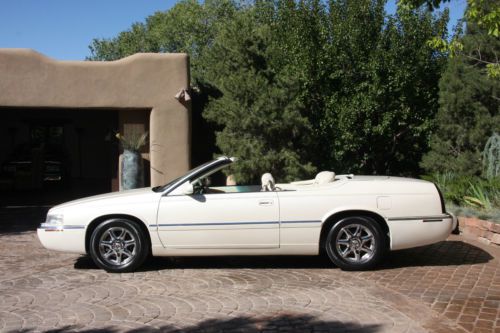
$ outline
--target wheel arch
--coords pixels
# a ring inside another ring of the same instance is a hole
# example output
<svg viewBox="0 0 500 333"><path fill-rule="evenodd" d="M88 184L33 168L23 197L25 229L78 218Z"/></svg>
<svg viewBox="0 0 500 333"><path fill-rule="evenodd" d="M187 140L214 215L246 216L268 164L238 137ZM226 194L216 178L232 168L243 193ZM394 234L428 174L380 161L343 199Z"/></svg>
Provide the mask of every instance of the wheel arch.
<svg viewBox="0 0 500 333"><path fill-rule="evenodd" d="M326 218L322 224L319 243L319 252L324 254L325 250L325 242L330 228L338 222L347 217L360 216L364 216L371 217L375 222L379 224L383 231L386 238L386 245L389 249L390 245L390 230L386 220L379 214L375 212L369 210L357 209L350 209L336 212L330 215Z"/></svg>
<svg viewBox="0 0 500 333"><path fill-rule="evenodd" d="M126 219L136 223L141 230L144 234L146 238L147 242L149 242L149 248L151 252L151 247L152 243L150 234L146 224L140 219L134 216L126 214L109 214L103 215L98 217L91 221L86 229L85 240L85 250L88 255L89 251L90 239L93 232L97 227L101 223L108 220L113 219Z"/></svg>

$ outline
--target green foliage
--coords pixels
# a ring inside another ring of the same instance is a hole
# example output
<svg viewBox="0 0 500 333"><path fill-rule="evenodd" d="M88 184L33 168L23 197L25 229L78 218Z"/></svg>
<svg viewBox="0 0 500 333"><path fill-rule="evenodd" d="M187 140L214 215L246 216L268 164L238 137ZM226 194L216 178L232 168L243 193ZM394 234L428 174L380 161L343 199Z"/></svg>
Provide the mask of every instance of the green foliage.
<svg viewBox="0 0 500 333"><path fill-rule="evenodd" d="M458 205L463 204L463 197L467 195L470 183L474 181L474 177L460 176L454 173L450 172L443 173L437 173L423 178L435 183L441 190L444 196L446 202L449 202Z"/></svg>
<svg viewBox="0 0 500 333"><path fill-rule="evenodd" d="M488 210L492 208L492 205L488 193L484 188L477 184L470 183L469 190L471 194L463 197L464 202L469 205L475 208L488 209Z"/></svg>
<svg viewBox="0 0 500 333"><path fill-rule="evenodd" d="M433 182L440 188L443 193L446 202L450 203L457 206L469 206L474 208L490 210L495 209L500 209L500 177L486 179L474 176L465 176L450 172L442 173L438 173L428 176L424 176L423 178Z"/></svg>
<svg viewBox="0 0 500 333"><path fill-rule="evenodd" d="M465 207L453 205L454 204L447 204L447 210L457 216L475 217L484 220L500 223L500 209L483 210L465 206Z"/></svg>
<svg viewBox="0 0 500 333"><path fill-rule="evenodd" d="M193 101L194 113L201 113L215 125L217 146L223 154L239 156L244 163L234 171L241 180L255 179L264 171L270 171L281 181L309 176L316 170L334 170L338 172L417 175L420 171L417 163L428 148L429 137L434 125L433 120L437 111L438 83L447 57L430 46L426 42L434 36L445 36L448 14L434 15L425 10L401 9L390 17L384 11L385 0L336 1L302 0L239 2L210 0L200 3L194 0L182 0L167 12L158 12L110 40L93 40L90 60L112 60L138 52L188 52L190 56L195 98L208 103ZM193 142L203 139L194 135Z"/></svg>
<svg viewBox="0 0 500 333"><path fill-rule="evenodd" d="M130 29L119 34L119 36L111 40L102 40L94 39L92 43L89 47L92 55L86 59L88 60L103 60L105 61L116 60L129 55L140 52L151 52L151 47L147 37L147 26L142 23L134 23Z"/></svg>
<svg viewBox="0 0 500 333"><path fill-rule="evenodd" d="M476 177L459 177L453 176L451 182L448 182L447 192L443 191L447 202L447 209L451 212L458 216L459 215L471 217L477 217L481 219L500 222L500 178L483 179ZM464 184L466 180L469 184Z"/></svg>
<svg viewBox="0 0 500 333"><path fill-rule="evenodd" d="M467 0L468 9L465 14L468 21L476 24L481 28L486 30L489 35L496 37L500 37L500 4L494 0ZM442 3L450 2L450 0L399 0L399 6L407 8L417 8L425 5L428 9L433 10L439 7Z"/></svg>
<svg viewBox="0 0 500 333"><path fill-rule="evenodd" d="M192 128L193 132L191 159L196 166L211 158L215 151L214 126L206 121L202 115L211 97L220 95L217 89L206 81L205 65L205 55L213 43L217 31L229 21L240 8L233 0L206 0L201 3L195 0L180 0L170 10L157 12L150 16L142 23L136 23L128 30L119 33L116 37L109 39L94 39L90 47L91 55L86 59L105 61L116 60L140 52L166 53L171 52L184 52L190 54L190 70L192 105Z"/></svg>
<svg viewBox="0 0 500 333"><path fill-rule="evenodd" d="M468 7L464 15L468 23L475 26L483 31L493 38L500 38L500 6L497 0L467 0ZM496 79L500 79L500 65L497 54L493 57L483 57L484 52L479 48L472 54L463 52L464 45L460 39L455 37L450 41L440 36L435 36L428 41L429 45L442 52L448 52L452 58L458 55L467 57L476 61L482 64L486 67L485 73L491 78ZM450 0L400 0L399 5L404 8L417 8L425 4L431 10L439 7L442 2L447 2Z"/></svg>
<svg viewBox="0 0 500 333"><path fill-rule="evenodd" d="M488 76L495 79L500 79L500 64L498 63L488 63L487 65L486 63L486 68Z"/></svg>
<svg viewBox="0 0 500 333"><path fill-rule="evenodd" d="M437 127L431 139L431 151L425 155L421 164L428 171L441 173L449 171L465 175L482 175L482 152L486 142L493 133L500 131L500 81L484 75L485 71L485 65L464 55L457 55L449 60L447 68L440 80L440 107L436 119ZM492 57L500 51L500 39L491 37L473 25L469 25L466 34L460 37L464 47L463 52L469 54L481 49L485 57Z"/></svg>
<svg viewBox="0 0 500 333"><path fill-rule="evenodd" d="M424 179L430 181L436 184L442 192L445 197L446 201L456 202L456 198L450 196L457 191L452 190L452 186L455 182L456 175L451 172L446 172L444 173L437 173L430 175L425 175L421 177Z"/></svg>
<svg viewBox="0 0 500 333"><path fill-rule="evenodd" d="M486 177L490 178L499 177L500 175L500 135L495 132L488 140L485 145L484 149L482 153L483 167L485 169L485 173Z"/></svg>
<svg viewBox="0 0 500 333"><path fill-rule="evenodd" d="M500 37L500 5L498 1L482 0L468 0L468 9L466 15L468 20L477 24L481 28L486 30L489 35L496 37Z"/></svg>
<svg viewBox="0 0 500 333"><path fill-rule="evenodd" d="M427 43L429 46L441 52L445 52L449 53L450 57L453 57L463 51L463 45L461 41L457 38L455 37L451 39L451 41L446 40L441 37L432 37Z"/></svg>
<svg viewBox="0 0 500 333"><path fill-rule="evenodd" d="M321 136L330 140L333 145L324 145L325 150L321 157L338 170L365 173L417 174L419 170L414 161L418 161L427 149L427 139L432 129L432 121L437 111L438 83L444 58L425 43L432 35L444 33L448 14L434 19L428 12L401 10L394 16L384 19L383 2L379 2L371 6L358 1L357 5L336 4L334 12L336 16L333 20L335 43L328 48L328 58L333 67L327 70L329 78L325 88L332 92L325 100L325 114L321 117L318 126L321 130Z"/></svg>
<svg viewBox="0 0 500 333"><path fill-rule="evenodd" d="M422 6L426 6L429 10L433 10L437 8L443 3L446 3L451 1L449 0L399 0L397 5L409 8L417 8Z"/></svg>
<svg viewBox="0 0 500 333"><path fill-rule="evenodd" d="M268 25L255 24L256 16L252 9L239 14L234 20L222 29L211 50L207 67L207 77L222 92L222 97L213 100L205 114L208 119L222 125L223 129L217 133L217 145L227 155L243 157L232 170L238 182L257 181L263 173L270 172L278 179L288 181L312 172L314 168L304 158L304 146L301 145L310 129L307 119L300 114L302 106L297 98L300 87L296 78L290 76L286 69L272 64L276 59L276 46L273 40L273 32Z"/></svg>
<svg viewBox="0 0 500 333"><path fill-rule="evenodd" d="M235 127L227 111L241 115L238 119L241 123L254 111L235 112L229 101L235 101L234 95L243 95L239 104L242 109L248 108L248 102L266 106L268 122L282 121L274 116L274 105L294 106L295 128L282 123L283 133L289 133L290 150L299 153L293 160L311 162L320 169L333 169L342 172L416 174L419 166L413 162L420 159L427 146L427 138L432 127L432 119L436 113L437 85L444 59L425 43L430 37L445 31L447 15L436 18L423 11L400 11L397 15L387 18L384 12L384 1L330 2L326 8L321 2L312 0L296 3L292 1L274 3L263 1L258 3L254 19L248 21L251 28L229 27L230 33L218 35L219 44L232 46L219 50L214 48L215 60L210 65L219 75L220 81L210 80L226 96L231 89L236 91L228 100L223 98L207 116L227 128L218 135L217 142L222 151L239 149L233 145L250 146L260 147L257 143L264 135L253 133L254 143L248 136L248 128L233 134ZM249 48L258 42L247 40L260 29L274 32L260 45L269 44L269 51L264 57ZM290 104L284 103L276 93L278 105L273 103L273 93L266 92L266 87L280 82L277 78L294 83L284 88ZM261 72L270 73L268 83L247 87ZM263 152L258 147L255 154L257 161ZM304 131L298 124L311 127L311 131ZM263 150L277 153L265 144ZM245 31L248 35L239 35L238 29ZM242 56L252 60L239 61ZM292 177L301 176L295 172ZM276 141L278 148L283 145ZM259 102L263 98L267 103Z"/></svg>
<svg viewBox="0 0 500 333"><path fill-rule="evenodd" d="M208 0L201 3L195 0L180 0L168 11L159 11L146 18L145 23L134 23L130 29L122 32L112 39L94 39L90 47L91 55L86 59L91 60L116 60L140 52L166 53L171 52L184 52L189 54L193 82L197 85L199 77L203 77L202 71L199 66L205 52L210 46L219 27L224 25L227 20L231 19L238 8L234 1L226 0Z"/></svg>

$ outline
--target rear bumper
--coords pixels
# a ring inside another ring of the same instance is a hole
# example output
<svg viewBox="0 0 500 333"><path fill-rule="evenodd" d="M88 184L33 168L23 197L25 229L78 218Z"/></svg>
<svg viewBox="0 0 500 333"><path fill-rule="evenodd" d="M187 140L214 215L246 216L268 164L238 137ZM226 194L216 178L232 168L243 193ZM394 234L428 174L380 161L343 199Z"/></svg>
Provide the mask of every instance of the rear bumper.
<svg viewBox="0 0 500 333"><path fill-rule="evenodd" d="M458 225L458 219L455 215L451 213L446 213L451 216L453 220L452 229L452 230L456 230L455 229Z"/></svg>
<svg viewBox="0 0 500 333"><path fill-rule="evenodd" d="M457 219L454 215L447 213L443 214L430 216L398 217L389 218L387 222L389 226L391 243L391 250L396 250L428 245L447 239L451 232L457 226Z"/></svg>
<svg viewBox="0 0 500 333"><path fill-rule="evenodd" d="M42 245L47 249L52 250L76 253L85 254L85 226L69 226L47 227L42 224L37 230L38 237Z"/></svg>

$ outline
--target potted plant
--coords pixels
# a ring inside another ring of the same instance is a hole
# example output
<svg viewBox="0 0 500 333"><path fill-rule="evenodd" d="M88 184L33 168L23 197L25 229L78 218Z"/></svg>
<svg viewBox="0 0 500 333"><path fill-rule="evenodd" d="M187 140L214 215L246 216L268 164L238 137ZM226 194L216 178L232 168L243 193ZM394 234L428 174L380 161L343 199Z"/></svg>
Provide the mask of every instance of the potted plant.
<svg viewBox="0 0 500 333"><path fill-rule="evenodd" d="M121 173L120 190L125 190L139 188L144 186L144 181L143 162L140 150L147 142L148 133L146 132L142 134L134 134L127 137L118 133L116 134L116 138L119 139L123 149L123 153L121 163Z"/></svg>

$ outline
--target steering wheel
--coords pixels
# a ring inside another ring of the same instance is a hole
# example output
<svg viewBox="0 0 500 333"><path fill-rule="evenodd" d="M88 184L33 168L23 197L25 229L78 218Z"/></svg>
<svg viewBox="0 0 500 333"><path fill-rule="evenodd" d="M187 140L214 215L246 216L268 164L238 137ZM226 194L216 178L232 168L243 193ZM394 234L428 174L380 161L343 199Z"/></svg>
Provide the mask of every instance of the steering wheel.
<svg viewBox="0 0 500 333"><path fill-rule="evenodd" d="M203 179L197 179L196 181L192 183L193 187L193 194L197 194L200 195L206 193L207 193L208 188L207 186L207 182L206 178L201 178Z"/></svg>

